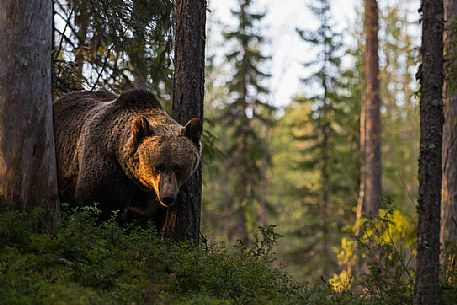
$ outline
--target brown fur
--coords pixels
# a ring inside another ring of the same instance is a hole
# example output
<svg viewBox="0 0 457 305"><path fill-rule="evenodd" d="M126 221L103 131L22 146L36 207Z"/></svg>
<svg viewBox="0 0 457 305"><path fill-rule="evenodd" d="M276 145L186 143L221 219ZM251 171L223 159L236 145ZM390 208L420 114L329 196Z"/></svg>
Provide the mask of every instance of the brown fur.
<svg viewBox="0 0 457 305"><path fill-rule="evenodd" d="M201 154L200 138L202 130L200 120L191 119L184 128L165 113L156 98L150 92L133 90L118 96L108 92L79 92L71 93L57 100L53 105L58 174L59 197L61 201L80 205L98 202L104 217L109 217L114 210L121 210L121 220L126 220L132 216L142 215L160 222L165 206L170 203L182 185L197 167Z"/></svg>

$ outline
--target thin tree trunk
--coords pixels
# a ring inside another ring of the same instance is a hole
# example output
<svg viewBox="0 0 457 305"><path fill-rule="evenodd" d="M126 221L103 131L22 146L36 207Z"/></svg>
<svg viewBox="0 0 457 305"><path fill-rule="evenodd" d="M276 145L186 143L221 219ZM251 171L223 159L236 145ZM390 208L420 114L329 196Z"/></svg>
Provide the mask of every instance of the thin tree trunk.
<svg viewBox="0 0 457 305"><path fill-rule="evenodd" d="M0 40L2 44L0 52L0 197L14 203L17 208L28 210L37 207L44 208L44 228L52 229L57 220L58 210L58 202L52 112L51 89L51 52L53 8L51 0L12 1L0 0Z"/></svg>
<svg viewBox="0 0 457 305"><path fill-rule="evenodd" d="M329 216L330 192L329 188L330 182L329 163L330 163L329 149L330 123L328 122L323 126L322 133L323 140L322 145L322 168L321 177L323 185L321 193L322 199L321 204L320 215L322 218L322 228L323 252L324 260L328 260L331 256L330 244L329 235ZM322 269L324 274L323 275L327 277L331 275L328 267L325 263ZM325 92L327 90L325 84ZM325 101L327 98L325 95Z"/></svg>
<svg viewBox="0 0 457 305"><path fill-rule="evenodd" d="M381 158L381 132L380 109L381 103L379 93L379 74L378 41L379 21L377 0L365 0L364 9L364 31L365 43L363 51L362 68L363 78L362 99L360 121L360 178L359 193L356 210L356 236L359 232L360 221L364 215L376 216L380 205L381 195L381 181L382 177ZM367 272L367 261L363 259L359 253L356 265L355 272L360 275Z"/></svg>
<svg viewBox="0 0 457 305"><path fill-rule="evenodd" d="M455 24L457 15L457 0L446 0L444 6L445 16L444 20L446 21L444 33L444 56L447 63L446 76L443 89L445 98L444 111L445 119L443 129L443 153L442 202L441 217L442 221L441 226L441 240L442 244L449 242L457 242L457 132L456 128L457 116L457 84L455 77L457 70L457 65L456 54L454 48L457 41L457 29ZM446 258L442 257L442 262Z"/></svg>
<svg viewBox="0 0 457 305"><path fill-rule="evenodd" d="M363 213L365 195L366 175L365 147L365 124L366 126L365 117L365 103L362 96L361 106L360 121L360 176L359 191L356 210L356 226L357 230L356 234L358 234L359 223L362 217Z"/></svg>
<svg viewBox="0 0 457 305"><path fill-rule="evenodd" d="M380 109L381 102L379 95L379 71L378 48L378 6L376 0L365 0L365 18L364 22L365 44L363 66L364 90L362 104L363 102L361 117L361 149L362 153L361 168L361 181L358 205L358 216L365 214L377 215L380 203L381 191L381 132Z"/></svg>
<svg viewBox="0 0 457 305"><path fill-rule="evenodd" d="M191 118L196 117L203 121L204 77L205 55L206 0L178 0L176 10L176 32L175 55L175 72L173 96L173 116L179 123L184 124ZM167 211L166 222L163 228L165 234L172 233L176 238L198 242L199 236L201 209L202 171L200 165L194 174L181 189L178 195L176 204Z"/></svg>
<svg viewBox="0 0 457 305"><path fill-rule="evenodd" d="M131 64L132 64L134 80L133 83L135 89L148 90L147 81L147 69L145 66L145 34L144 29L146 24L145 15L147 9L148 9L143 1L137 0L133 2L133 12L132 10L133 27L134 31L133 36L131 43L129 55Z"/></svg>
<svg viewBox="0 0 457 305"><path fill-rule="evenodd" d="M72 5L77 5L77 9L78 13L75 17L75 22L79 31L75 34L78 40L78 49L75 53L75 60L77 67L77 71L81 79L83 76L83 69L85 61L84 54L87 53L87 38L89 22L89 15L87 2L83 1L78 1L78 3ZM71 22L70 20L66 22ZM62 49L58 51L63 51Z"/></svg>
<svg viewBox="0 0 457 305"><path fill-rule="evenodd" d="M443 0L423 0L421 4L422 18L422 43L421 50L422 62L421 69L418 74L421 86L420 93L420 147L419 170L419 194L418 209L419 217L417 231L416 286L415 305L432 305L439 304L439 280L440 222L442 151L442 135L443 113L442 93L443 81Z"/></svg>

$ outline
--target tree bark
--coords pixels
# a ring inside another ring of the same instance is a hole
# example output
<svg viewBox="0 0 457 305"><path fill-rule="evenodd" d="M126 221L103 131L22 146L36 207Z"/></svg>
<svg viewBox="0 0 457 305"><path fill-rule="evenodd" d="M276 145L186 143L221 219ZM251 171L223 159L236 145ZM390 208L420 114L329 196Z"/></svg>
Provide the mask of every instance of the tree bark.
<svg viewBox="0 0 457 305"><path fill-rule="evenodd" d="M361 133L360 137L361 143L361 177L358 204L357 215L359 218L364 214L373 215L377 215L380 204L381 192L381 132L380 109L381 103L379 93L379 71L378 48L378 32L379 28L378 19L378 6L376 0L366 0L365 3L364 31L365 35L365 45L363 59L363 78L364 84L363 91L363 97L361 111Z"/></svg>
<svg viewBox="0 0 457 305"><path fill-rule="evenodd" d="M420 81L420 147L419 170L419 194L418 209L419 217L417 231L416 286L415 305L432 305L439 304L439 264L440 242L440 216L442 172L442 143L443 103L442 98L443 74L443 0L423 0L421 4L422 18L422 42L421 49L422 65L418 74Z"/></svg>
<svg viewBox="0 0 457 305"><path fill-rule="evenodd" d="M58 202L52 112L51 89L51 52L53 8L51 0L41 0L19 1L0 0L0 40L2 44L0 52L0 197L5 200L13 202L18 209L28 209L39 207L44 209L44 225L51 229L57 220Z"/></svg>
<svg viewBox="0 0 457 305"><path fill-rule="evenodd" d="M178 0L176 10L176 31L175 54L175 71L173 97L173 117L181 124L185 124L189 119L196 117L203 121L204 78L205 60L205 36L206 14L206 0ZM180 239L197 242L199 241L201 208L202 173L201 164L192 176L181 188L174 206L167 211L166 220L163 230L166 235L171 234Z"/></svg>
<svg viewBox="0 0 457 305"><path fill-rule="evenodd" d="M457 63L456 54L454 49L457 42L457 29L455 24L457 15L457 0L446 0L444 3L445 20L444 39L444 58L447 63L446 68L446 75L443 88L445 100L444 105L444 115L445 119L443 129L443 151L442 155L443 161L442 194L441 225L441 241L444 245L448 242L457 242L457 142L457 130L456 126L457 122L457 83L455 79L457 71Z"/></svg>

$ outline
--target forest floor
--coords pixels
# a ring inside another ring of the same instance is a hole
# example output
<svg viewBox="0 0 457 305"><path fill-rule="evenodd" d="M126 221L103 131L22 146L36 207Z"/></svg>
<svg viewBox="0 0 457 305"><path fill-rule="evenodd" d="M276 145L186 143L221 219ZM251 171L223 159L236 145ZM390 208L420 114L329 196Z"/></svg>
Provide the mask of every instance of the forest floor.
<svg viewBox="0 0 457 305"><path fill-rule="evenodd" d="M241 245L235 247L222 244L208 244L196 245L161 240L154 228L133 224L121 227L114 221L98 222L96 208L84 208L77 211L62 211L62 223L54 234L38 233L35 229L39 212L27 213L15 211L7 211L0 214L0 304L11 305L18 304L88 304L92 305L103 304L199 304L204 305L229 304L406 304L411 302L411 289L402 290L397 287L382 287L383 292L376 295L360 295L349 290L337 291L324 281L320 284L307 285L296 282L284 269L272 267L274 238L267 232L249 247Z"/></svg>

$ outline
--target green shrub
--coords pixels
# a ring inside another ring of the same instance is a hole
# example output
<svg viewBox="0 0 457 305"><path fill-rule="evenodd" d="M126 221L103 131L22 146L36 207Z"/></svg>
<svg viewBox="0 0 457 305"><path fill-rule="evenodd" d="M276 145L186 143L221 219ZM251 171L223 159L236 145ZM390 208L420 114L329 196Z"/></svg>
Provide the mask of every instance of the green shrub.
<svg viewBox="0 0 457 305"><path fill-rule="evenodd" d="M35 232L29 213L10 211L0 214L0 304L220 304L277 304L284 301L284 296L292 292L292 281L282 270L273 268L259 256L266 248L257 249L259 255L253 255L251 251L234 251L223 245L212 245L207 248L197 245L161 240L153 226L131 224L121 227L113 220L101 222L97 221L99 211L92 207L82 208L72 211L63 206L62 224L53 236ZM269 249L266 253L271 254Z"/></svg>
<svg viewBox="0 0 457 305"><path fill-rule="evenodd" d="M379 266L373 265L373 276L365 278L365 290L357 294L349 290L335 291L333 286L325 282L307 286L296 283L282 268L271 267L275 257L273 249L279 237L272 226L259 229L259 234L253 242L232 247L222 244L199 245L162 240L153 226L133 224L120 226L113 220L101 222L97 220L99 211L94 208L81 208L73 211L64 206L62 210L62 224L53 235L39 233L34 229L39 211L27 213L10 210L0 214L0 305L49 304L82 305L133 304L220 305L237 304L274 305L278 304L319 305L362 305L398 304L400 300L409 300L412 287L395 286L400 282L391 280L397 273L399 257L388 246L378 251L383 260ZM446 284L448 288L443 294L444 305L450 304L456 299L455 269L447 278ZM385 285L381 291L374 290L381 285ZM387 277L386 272L394 272Z"/></svg>

